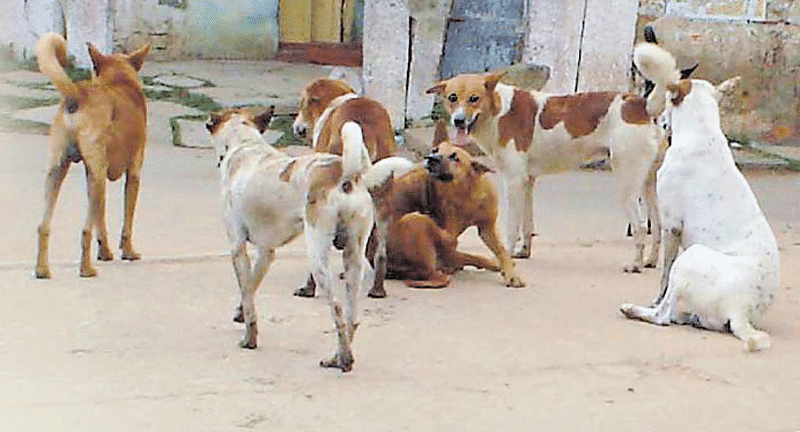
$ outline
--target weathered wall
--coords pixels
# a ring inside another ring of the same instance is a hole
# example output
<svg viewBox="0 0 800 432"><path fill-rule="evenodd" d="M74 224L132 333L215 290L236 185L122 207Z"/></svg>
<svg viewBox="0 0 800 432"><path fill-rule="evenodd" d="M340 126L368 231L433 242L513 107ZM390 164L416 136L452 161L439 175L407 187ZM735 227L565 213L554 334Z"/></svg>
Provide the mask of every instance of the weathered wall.
<svg viewBox="0 0 800 432"><path fill-rule="evenodd" d="M132 50L147 42L153 44L151 58L158 59L195 58L241 58L254 59L274 57L278 44L278 0L132 0L3 0L0 9L0 43L12 46L17 57L23 59L32 56L35 41L45 31L55 31L67 35L70 54L74 55L78 64L85 67L90 64L84 43L92 42L105 52L115 49Z"/></svg>
<svg viewBox="0 0 800 432"><path fill-rule="evenodd" d="M682 2L667 2L664 7L658 7L665 2L642 1L639 29L646 23L652 24L661 45L675 55L681 67L701 64L693 76L716 83L738 75L743 79L733 98L725 99L721 105L723 126L728 137L740 141L800 145L800 25L800 2L751 0L704 2L694 0Z"/></svg>

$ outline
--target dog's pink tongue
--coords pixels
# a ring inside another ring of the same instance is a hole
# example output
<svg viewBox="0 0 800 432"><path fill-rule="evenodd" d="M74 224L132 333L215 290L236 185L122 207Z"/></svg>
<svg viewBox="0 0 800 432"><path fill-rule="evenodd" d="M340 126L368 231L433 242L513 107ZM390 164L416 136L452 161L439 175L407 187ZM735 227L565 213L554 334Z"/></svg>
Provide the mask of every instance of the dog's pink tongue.
<svg viewBox="0 0 800 432"><path fill-rule="evenodd" d="M454 145L458 145L462 146L467 145L470 139L466 128L456 128L456 134L452 142Z"/></svg>

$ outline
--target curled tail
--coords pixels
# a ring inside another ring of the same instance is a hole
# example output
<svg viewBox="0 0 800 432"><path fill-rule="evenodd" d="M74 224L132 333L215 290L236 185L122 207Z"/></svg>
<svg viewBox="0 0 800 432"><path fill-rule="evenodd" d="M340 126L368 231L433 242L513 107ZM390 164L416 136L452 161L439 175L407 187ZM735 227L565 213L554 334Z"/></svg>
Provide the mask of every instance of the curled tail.
<svg viewBox="0 0 800 432"><path fill-rule="evenodd" d="M68 65L67 54L67 45L65 40L62 36L51 32L43 34L36 44L36 52L39 68L42 73L52 80L55 86L62 95L66 98L78 99L79 94L79 90L77 85L66 73L64 68Z"/></svg>
<svg viewBox="0 0 800 432"><path fill-rule="evenodd" d="M371 166L371 160L364 141L363 132L360 125L351 121L344 124L341 129L342 145L343 171L342 176L343 180L352 180L366 173Z"/></svg>
<svg viewBox="0 0 800 432"><path fill-rule="evenodd" d="M654 44L645 42L637 45L634 50L633 60L636 67L646 79L655 83L655 87L648 97L647 106L648 115L657 116L663 111L665 107L667 88L668 85L675 84L681 79L680 71L677 70L675 58L669 52Z"/></svg>

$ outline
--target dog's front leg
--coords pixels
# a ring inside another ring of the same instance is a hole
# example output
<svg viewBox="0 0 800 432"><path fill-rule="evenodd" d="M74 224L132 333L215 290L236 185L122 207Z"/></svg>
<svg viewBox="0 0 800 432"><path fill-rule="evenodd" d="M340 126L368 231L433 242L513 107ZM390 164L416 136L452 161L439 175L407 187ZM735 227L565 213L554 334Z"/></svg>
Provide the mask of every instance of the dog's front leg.
<svg viewBox="0 0 800 432"><path fill-rule="evenodd" d="M662 300L666 294L669 283L670 273L675 260L678 254L681 242L682 228L677 227L667 228L663 228L663 235L662 237L664 253L664 263L663 267L659 294L652 304L657 304L662 301Z"/></svg>
<svg viewBox="0 0 800 432"><path fill-rule="evenodd" d="M479 235L488 248L493 252L500 264L502 275L507 286L516 287L523 287L526 285L516 273L515 264L509 256L507 251L500 241L496 233L495 224L478 225Z"/></svg>
<svg viewBox="0 0 800 432"><path fill-rule="evenodd" d="M38 244L37 263L35 271L36 278L51 278L49 266L49 236L54 207L58 197L61 186L66 175L69 164L67 161L62 161L50 167L45 182L45 208L41 223L38 228Z"/></svg>
<svg viewBox="0 0 800 432"><path fill-rule="evenodd" d="M141 258L141 255L135 251L132 245L132 226L134 213L138 197L140 183L139 168L131 168L126 172L125 197L125 208L124 223L120 241L120 247L123 260L137 260Z"/></svg>
<svg viewBox="0 0 800 432"><path fill-rule="evenodd" d="M519 176L504 176L504 186L502 193L502 206L505 211L505 224L506 246L508 251L513 251L511 256L515 258L529 258L530 254L530 247L525 254L524 241L520 243L520 237L526 205L526 199L525 195L527 178Z"/></svg>

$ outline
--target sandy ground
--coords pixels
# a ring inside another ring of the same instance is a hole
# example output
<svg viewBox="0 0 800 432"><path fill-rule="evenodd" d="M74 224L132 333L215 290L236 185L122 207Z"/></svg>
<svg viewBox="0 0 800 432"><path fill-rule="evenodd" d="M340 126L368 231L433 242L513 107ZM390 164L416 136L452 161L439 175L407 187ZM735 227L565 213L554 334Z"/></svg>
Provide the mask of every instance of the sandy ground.
<svg viewBox="0 0 800 432"><path fill-rule="evenodd" d="M281 249L256 298L261 331L258 350L244 351L236 346L243 330L230 320L238 297L219 214L217 177L211 151L149 147L133 241L146 258L137 263L99 263L100 276L90 280L77 278L78 239L85 203L82 168L74 165L62 192L54 219L51 249L54 279L44 282L32 278L36 228L41 214L46 136L3 134L0 138L4 157L0 161L0 272L4 295L0 307L0 431L232 431L252 429L278 431L488 431L492 430L615 431L669 430L800 431L800 174L747 173L780 242L783 280L778 298L762 325L772 335L773 349L750 355L733 336L682 327L657 327L623 319L617 309L622 302L648 303L656 293L659 270L637 275L622 274L621 267L632 251L609 173L574 173L544 178L536 186L536 232L532 259L516 262L527 288L507 289L495 273L461 271L450 288L430 291L413 290L393 281L388 283L389 299L361 299L362 323L355 341L356 368L349 374L318 368L317 361L333 352L335 343L325 302L292 297L292 289L304 281L306 271L302 240ZM108 226L113 239L120 234L121 184L108 187ZM471 230L462 237L463 249L488 253Z"/></svg>

